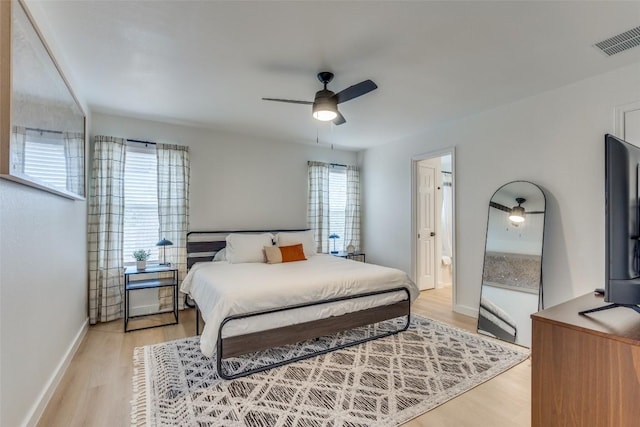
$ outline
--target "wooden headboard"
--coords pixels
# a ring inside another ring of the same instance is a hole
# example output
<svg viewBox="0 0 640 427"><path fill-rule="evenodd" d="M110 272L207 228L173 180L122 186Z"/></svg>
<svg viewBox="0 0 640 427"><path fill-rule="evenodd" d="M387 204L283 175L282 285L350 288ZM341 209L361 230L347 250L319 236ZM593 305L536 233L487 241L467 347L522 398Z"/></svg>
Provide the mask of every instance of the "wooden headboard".
<svg viewBox="0 0 640 427"><path fill-rule="evenodd" d="M215 254L226 246L226 236L232 233L242 233L247 234L268 233L291 232L307 231L309 229L282 229L280 230L225 230L203 231L192 231L187 233L187 269L190 269L192 265L198 262L205 262L212 261Z"/></svg>

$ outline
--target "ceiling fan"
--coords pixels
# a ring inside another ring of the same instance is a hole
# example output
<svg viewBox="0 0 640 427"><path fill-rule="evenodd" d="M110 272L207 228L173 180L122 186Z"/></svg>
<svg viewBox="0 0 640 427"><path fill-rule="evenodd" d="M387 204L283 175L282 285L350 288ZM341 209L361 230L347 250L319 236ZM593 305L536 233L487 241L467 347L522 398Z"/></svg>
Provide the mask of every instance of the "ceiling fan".
<svg viewBox="0 0 640 427"><path fill-rule="evenodd" d="M499 210L509 213L509 219L513 222L519 223L524 221L525 214L542 214L546 212L542 211L526 211L525 213L525 208L520 205L526 202L526 198L518 197L515 199L518 205L511 208L509 208L501 204L494 202L490 202L490 206Z"/></svg>
<svg viewBox="0 0 640 427"><path fill-rule="evenodd" d="M270 101L290 103L312 105L312 109L313 117L321 121L332 121L336 125L344 124L346 120L338 110L337 105L363 95L377 89L377 85L372 80L366 80L351 86L337 93L327 89L327 85L332 81L334 74L330 72L321 72L317 74L318 80L324 85L324 89L316 92L314 102L306 101L271 98L261 98L266 101Z"/></svg>

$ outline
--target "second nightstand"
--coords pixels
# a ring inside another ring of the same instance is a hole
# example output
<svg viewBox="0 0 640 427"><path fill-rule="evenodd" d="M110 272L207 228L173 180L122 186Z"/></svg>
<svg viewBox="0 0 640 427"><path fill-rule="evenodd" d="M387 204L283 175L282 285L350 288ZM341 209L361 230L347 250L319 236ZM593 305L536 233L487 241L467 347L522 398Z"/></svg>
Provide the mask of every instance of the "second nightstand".
<svg viewBox="0 0 640 427"><path fill-rule="evenodd" d="M331 253L331 255L354 260L364 262L366 262L365 252L359 252L349 253L344 251L340 251L336 253Z"/></svg>

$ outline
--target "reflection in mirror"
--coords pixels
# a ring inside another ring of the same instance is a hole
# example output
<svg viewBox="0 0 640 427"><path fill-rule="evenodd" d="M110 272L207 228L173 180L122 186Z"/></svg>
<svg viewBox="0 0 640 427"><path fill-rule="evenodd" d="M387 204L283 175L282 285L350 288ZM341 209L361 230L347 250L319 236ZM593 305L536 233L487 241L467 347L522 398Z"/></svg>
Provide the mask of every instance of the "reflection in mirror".
<svg viewBox="0 0 640 427"><path fill-rule="evenodd" d="M12 72L10 99L10 127L2 137L0 151L9 155L0 159L0 174L5 178L51 191L69 198L80 199L85 197L85 115L22 3L15 0L2 4L3 13L11 12L11 27L3 28L2 37L8 36L11 41L11 53L10 64Z"/></svg>
<svg viewBox="0 0 640 427"><path fill-rule="evenodd" d="M13 126L11 153L11 174L18 176L26 176L33 180L62 191L67 191L79 195L84 195L84 134L77 132L66 132Z"/></svg>
<svg viewBox="0 0 640 427"><path fill-rule="evenodd" d="M478 321L478 332L530 348L531 340L531 325L530 314L537 312L541 308L542 294L542 253L546 203L544 193L537 185L523 181L516 181L505 185L496 191L490 200L480 305Z"/></svg>

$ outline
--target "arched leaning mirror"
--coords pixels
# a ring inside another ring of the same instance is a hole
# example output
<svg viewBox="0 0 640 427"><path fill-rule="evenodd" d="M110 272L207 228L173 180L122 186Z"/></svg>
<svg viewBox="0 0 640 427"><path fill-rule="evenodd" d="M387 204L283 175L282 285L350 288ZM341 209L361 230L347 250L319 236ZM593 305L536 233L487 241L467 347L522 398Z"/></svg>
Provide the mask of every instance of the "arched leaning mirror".
<svg viewBox="0 0 640 427"><path fill-rule="evenodd" d="M542 309L542 256L546 201L543 191L535 184L524 181L514 181L499 188L490 199L478 324L478 333L491 336L526 347L530 347L532 330L530 315Z"/></svg>

